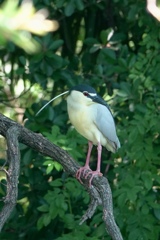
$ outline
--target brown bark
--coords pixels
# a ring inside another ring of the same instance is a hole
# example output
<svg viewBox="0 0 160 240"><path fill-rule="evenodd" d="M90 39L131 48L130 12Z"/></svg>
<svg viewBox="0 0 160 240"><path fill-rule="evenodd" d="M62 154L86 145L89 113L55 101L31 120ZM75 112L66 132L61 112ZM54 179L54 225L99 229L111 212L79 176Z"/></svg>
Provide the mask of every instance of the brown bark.
<svg viewBox="0 0 160 240"><path fill-rule="evenodd" d="M9 167L8 172L4 168L0 168L6 172L7 184L7 193L4 202L4 206L0 213L0 231L7 220L14 207L16 203L18 190L18 178L20 162L20 157L18 141L30 147L36 151L44 155L52 158L61 164L66 172L70 174L74 177L76 173L79 168L79 164L68 155L68 153L59 147L51 143L40 134L35 133L29 130L17 123L1 114L0 115L0 134L6 138L8 150L7 151L7 155ZM91 201L87 211L82 218L80 224L81 224L87 219L92 217L98 205L102 205L103 209L103 219L105 223L106 229L109 234L113 240L123 240L119 229L115 222L113 214L112 193L108 181L105 177L93 177L92 185L89 189L88 184L89 176L88 179L82 179L84 186L90 195Z"/></svg>

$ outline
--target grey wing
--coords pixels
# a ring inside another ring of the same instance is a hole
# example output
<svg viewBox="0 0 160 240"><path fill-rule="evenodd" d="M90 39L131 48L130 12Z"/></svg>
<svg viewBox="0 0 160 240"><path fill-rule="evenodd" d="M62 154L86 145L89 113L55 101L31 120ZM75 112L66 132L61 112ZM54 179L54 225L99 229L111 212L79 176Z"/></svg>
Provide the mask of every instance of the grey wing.
<svg viewBox="0 0 160 240"><path fill-rule="evenodd" d="M95 123L98 128L105 137L106 138L113 144L116 146L112 146L115 148L116 151L119 147L120 149L120 143L116 133L116 130L114 120L112 115L110 111L107 107L103 105L97 104L97 112L95 120Z"/></svg>

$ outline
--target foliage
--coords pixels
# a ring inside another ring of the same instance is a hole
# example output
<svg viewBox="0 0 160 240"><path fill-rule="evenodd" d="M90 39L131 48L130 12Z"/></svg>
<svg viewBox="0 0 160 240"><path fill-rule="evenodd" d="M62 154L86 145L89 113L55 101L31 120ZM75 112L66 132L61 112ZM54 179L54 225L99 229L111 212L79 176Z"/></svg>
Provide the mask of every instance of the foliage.
<svg viewBox="0 0 160 240"><path fill-rule="evenodd" d="M18 0L13 1L11 0L7 0L3 5L2 9L0 12L0 28L1 34L0 39L1 45L5 45L7 41L11 41L29 53L33 53L37 51L40 47L39 43L32 38L30 34L30 32L40 35L44 35L48 32L50 31L57 30L59 24L55 21L45 20L47 13L44 8L40 12L35 12L35 8L33 6L31 1L24 1L20 7L18 5Z"/></svg>
<svg viewBox="0 0 160 240"><path fill-rule="evenodd" d="M40 1L34 0L35 9L47 8L50 12L49 19L56 19L61 26L54 34L50 33L43 37L32 37L41 44L41 51L33 55L29 55L9 41L6 49L0 49L0 87L1 111L5 114L22 123L26 118L25 126L36 132L40 132L56 144L64 148L77 160L83 164L87 147L87 143L71 126L68 120L65 98L58 99L41 112L39 116L35 117L36 112L51 98L76 84L84 82L89 84L96 88L100 95L108 101L113 111L117 128L117 132L122 146L118 153L114 155L104 150L103 155L102 171L111 184L115 216L124 238L130 240L158 240L160 233L160 150L159 146L160 142L160 70L159 66L160 62L159 25L145 10L145 1L119 0L109 1L88 1L82 0ZM12 215L2 232L1 239L47 239L68 240L110 239L105 231L100 207L91 220L81 226L77 225L89 202L87 194L78 182L63 172L60 166L50 159L45 158L25 146L21 145L21 171L19 181L19 193L18 202ZM96 148L92 154L92 168L94 168L96 157ZM5 193L5 187L1 184L0 191L1 198ZM110 163L110 169L106 176L105 170L108 163ZM3 165L5 155L1 154L1 162ZM0 175L2 183L5 179Z"/></svg>

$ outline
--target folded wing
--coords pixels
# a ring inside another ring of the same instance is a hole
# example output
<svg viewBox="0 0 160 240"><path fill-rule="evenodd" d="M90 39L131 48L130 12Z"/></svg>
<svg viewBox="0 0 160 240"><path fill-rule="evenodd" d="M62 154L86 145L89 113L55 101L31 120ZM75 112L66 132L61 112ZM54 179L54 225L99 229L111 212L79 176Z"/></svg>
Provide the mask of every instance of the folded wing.
<svg viewBox="0 0 160 240"><path fill-rule="evenodd" d="M116 130L114 120L111 112L108 107L105 106L100 104L97 104L97 112L96 117L94 122L98 128L104 136L108 141L108 145L109 143L113 149L112 151L115 152L120 148L120 143L116 133Z"/></svg>

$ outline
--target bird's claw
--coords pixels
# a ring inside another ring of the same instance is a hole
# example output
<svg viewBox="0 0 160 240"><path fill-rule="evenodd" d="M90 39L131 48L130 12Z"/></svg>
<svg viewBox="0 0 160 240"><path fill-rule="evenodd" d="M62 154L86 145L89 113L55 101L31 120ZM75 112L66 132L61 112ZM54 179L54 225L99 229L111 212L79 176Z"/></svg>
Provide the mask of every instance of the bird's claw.
<svg viewBox="0 0 160 240"><path fill-rule="evenodd" d="M99 175L97 176L102 176L103 174L101 172L97 171L93 171L88 167L82 167L77 171L76 176L77 180L78 179L81 184L83 184L83 182L81 180L81 175L83 175L86 180L88 176L91 175L91 178L89 180L89 187L91 187L91 184L93 177ZM86 173L86 172L88 169L89 171Z"/></svg>
<svg viewBox="0 0 160 240"><path fill-rule="evenodd" d="M97 171L90 171L92 172L88 172L85 177L86 180L88 176L91 175L91 178L89 180L89 187L91 187L91 183L93 178L96 176L102 176L103 174L101 172Z"/></svg>
<svg viewBox="0 0 160 240"><path fill-rule="evenodd" d="M86 170L93 171L88 167L82 167L79 169L78 170L76 173L76 177L82 185L83 183L81 180L81 175L83 175L84 176L86 171L88 171Z"/></svg>

